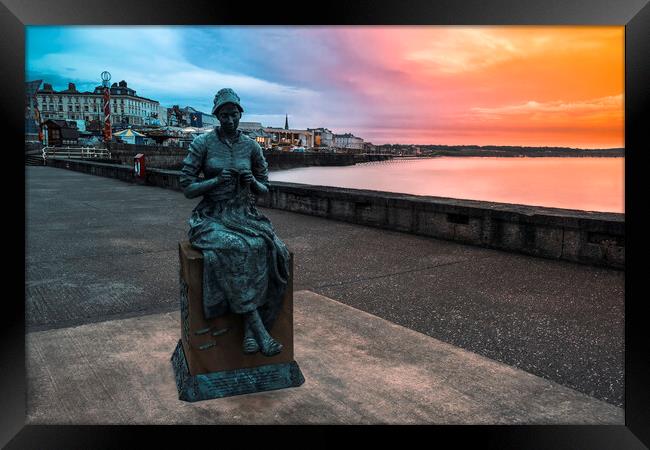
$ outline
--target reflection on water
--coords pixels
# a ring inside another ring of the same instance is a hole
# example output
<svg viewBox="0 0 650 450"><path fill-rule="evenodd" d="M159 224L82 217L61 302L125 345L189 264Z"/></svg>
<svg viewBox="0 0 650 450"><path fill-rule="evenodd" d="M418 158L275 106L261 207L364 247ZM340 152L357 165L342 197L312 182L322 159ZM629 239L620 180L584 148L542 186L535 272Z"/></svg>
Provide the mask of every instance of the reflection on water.
<svg viewBox="0 0 650 450"><path fill-rule="evenodd" d="M270 180L310 184L456 198L553 207L593 211L624 212L624 158L556 158L548 157L526 158L470 157L440 157L420 159L408 159L369 163L340 167L310 167L270 172Z"/></svg>

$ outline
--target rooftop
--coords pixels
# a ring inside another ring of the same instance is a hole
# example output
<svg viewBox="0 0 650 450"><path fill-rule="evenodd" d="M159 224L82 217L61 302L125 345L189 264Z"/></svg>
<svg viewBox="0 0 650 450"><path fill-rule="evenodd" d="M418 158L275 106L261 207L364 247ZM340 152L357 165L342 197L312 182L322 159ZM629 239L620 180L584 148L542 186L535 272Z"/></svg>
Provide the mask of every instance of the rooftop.
<svg viewBox="0 0 650 450"><path fill-rule="evenodd" d="M67 89L58 91L54 90L50 83L44 83L43 88L38 90L36 94L64 94L86 96L99 96L103 94L104 87L101 85L96 86L93 92L87 91L77 91L75 83L69 83ZM156 103L159 101L137 95L135 90L128 88L125 81L121 81L120 83L113 83L110 88L111 96L120 97L131 97Z"/></svg>

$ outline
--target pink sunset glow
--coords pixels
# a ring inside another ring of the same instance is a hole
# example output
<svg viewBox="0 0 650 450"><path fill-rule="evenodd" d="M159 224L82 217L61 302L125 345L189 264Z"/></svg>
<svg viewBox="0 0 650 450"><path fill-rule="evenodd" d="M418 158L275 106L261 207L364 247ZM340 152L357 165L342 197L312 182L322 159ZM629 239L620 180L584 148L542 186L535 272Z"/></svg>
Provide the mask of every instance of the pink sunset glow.
<svg viewBox="0 0 650 450"><path fill-rule="evenodd" d="M344 105L345 111L355 114L355 132L373 142L428 143L451 144L567 146L590 148L623 147L624 27L341 27L327 32L332 34L338 47L346 49L345 55L318 75L330 80L340 90L350 93L355 100ZM305 33L309 39L322 32L305 29Z"/></svg>
<svg viewBox="0 0 650 450"><path fill-rule="evenodd" d="M65 90L69 81L84 89L95 89L100 72L107 70L135 87L140 95L160 101L161 105L186 104L210 112L213 95L221 86L234 88L246 106L244 121L258 121L267 126L283 126L286 113L293 128L327 127L336 133L350 132L372 143L561 146L589 148L624 147L624 26L317 26L249 26L245 27L209 26L204 27L29 27L27 35L27 70L29 79L41 79Z"/></svg>

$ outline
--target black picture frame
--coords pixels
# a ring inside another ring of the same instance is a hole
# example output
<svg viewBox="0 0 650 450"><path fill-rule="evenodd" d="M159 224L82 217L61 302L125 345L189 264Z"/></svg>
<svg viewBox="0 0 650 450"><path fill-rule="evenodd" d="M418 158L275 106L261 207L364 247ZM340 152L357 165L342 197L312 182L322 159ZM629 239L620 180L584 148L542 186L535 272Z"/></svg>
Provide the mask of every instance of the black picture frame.
<svg viewBox="0 0 650 450"><path fill-rule="evenodd" d="M650 376L650 350L645 332L647 316L643 314L645 298L641 284L643 258L647 249L646 224L640 201L646 184L644 173L649 133L648 116L650 94L650 7L647 0L612 1L608 0L525 0L399 1L334 1L308 7L303 3L284 1L255 6L203 0L142 2L86 0L44 1L3 0L0 9L1 86L3 135L1 141L5 165L3 190L14 203L5 221L5 237L18 248L5 252L5 277L17 291L5 295L0 320L1 345L0 444L12 448L132 448L136 434L170 447L175 437L187 445L197 436L222 442L224 436L241 437L241 427L179 427L25 426L26 387L25 368L24 267L15 260L25 253L24 195L20 196L16 186L24 186L24 163L21 148L24 138L25 25L179 25L183 24L282 25L625 25L625 183L626 197L625 352L625 426L482 426L366 428L367 434L382 438L387 432L410 439L415 432L434 444L441 437L453 440L456 447L472 442L478 448L578 448L601 449L643 448L650 445L650 398L648 387ZM257 427L256 438L271 439L278 430L270 427ZM312 431L324 437L323 428L303 427L301 431ZM349 431L340 427L329 427L327 431Z"/></svg>

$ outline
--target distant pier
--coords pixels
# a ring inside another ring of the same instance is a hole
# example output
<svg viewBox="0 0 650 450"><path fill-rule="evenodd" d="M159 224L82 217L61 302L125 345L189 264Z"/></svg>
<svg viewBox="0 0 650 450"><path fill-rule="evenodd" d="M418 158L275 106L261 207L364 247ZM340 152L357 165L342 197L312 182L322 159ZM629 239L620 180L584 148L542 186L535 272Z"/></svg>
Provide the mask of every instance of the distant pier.
<svg viewBox="0 0 650 450"><path fill-rule="evenodd" d="M382 154L354 154L319 152L285 152L264 150L264 154L270 170L281 170L299 167L318 166L347 166L359 163L392 159L394 155ZM135 154L144 153L149 167L172 170L180 170L182 161L187 154L188 148L119 144L111 144L110 148L113 161L110 162L131 165Z"/></svg>

